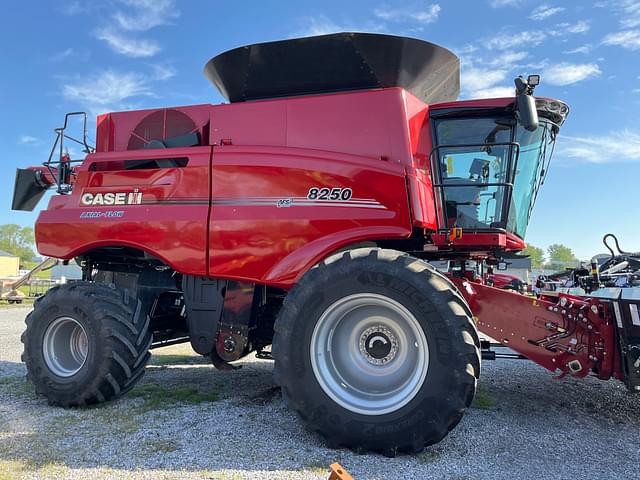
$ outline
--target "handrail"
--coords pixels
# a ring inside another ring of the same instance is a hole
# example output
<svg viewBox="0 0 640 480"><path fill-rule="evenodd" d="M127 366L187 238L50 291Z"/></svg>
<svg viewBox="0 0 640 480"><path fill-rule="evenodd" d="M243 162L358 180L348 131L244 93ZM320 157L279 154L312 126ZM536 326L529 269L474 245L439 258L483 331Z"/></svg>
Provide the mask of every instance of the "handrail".
<svg viewBox="0 0 640 480"><path fill-rule="evenodd" d="M67 194L71 190L70 179L72 171L70 165L74 163L80 163L85 160L71 160L64 152L64 138L84 146L83 152L87 154L95 152L95 148L89 145L87 141L87 116L86 112L70 112L65 114L65 117L63 126L55 129L56 139L53 145L47 161L43 163L57 186L57 193L62 194ZM69 118L74 116L82 116L83 122L83 134L82 141L64 133L69 124ZM57 161L52 160L57 149L59 153ZM57 172L51 167L57 165Z"/></svg>

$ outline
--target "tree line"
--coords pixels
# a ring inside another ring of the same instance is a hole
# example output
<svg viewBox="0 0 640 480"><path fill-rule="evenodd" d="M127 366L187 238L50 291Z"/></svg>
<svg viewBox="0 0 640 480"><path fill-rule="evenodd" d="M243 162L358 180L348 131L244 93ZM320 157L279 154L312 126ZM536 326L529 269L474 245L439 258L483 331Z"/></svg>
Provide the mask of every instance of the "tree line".
<svg viewBox="0 0 640 480"><path fill-rule="evenodd" d="M577 264L578 259L570 248L562 244L552 244L547 248L546 257L543 249L530 245L521 253L527 255L531 258L532 268L537 269L541 268L558 271L562 271Z"/></svg>
<svg viewBox="0 0 640 480"><path fill-rule="evenodd" d="M0 250L16 256L20 258L20 263L28 262L32 260L34 256L34 231L32 227L25 227L15 224L5 224L0 226Z"/></svg>

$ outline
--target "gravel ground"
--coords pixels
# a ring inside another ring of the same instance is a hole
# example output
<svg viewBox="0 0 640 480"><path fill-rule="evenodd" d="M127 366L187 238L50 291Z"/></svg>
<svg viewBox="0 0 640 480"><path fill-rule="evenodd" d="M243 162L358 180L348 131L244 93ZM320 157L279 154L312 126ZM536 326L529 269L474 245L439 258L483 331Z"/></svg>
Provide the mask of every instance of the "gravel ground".
<svg viewBox="0 0 640 480"><path fill-rule="evenodd" d="M442 442L419 455L388 458L325 448L317 437L306 432L294 414L285 407L278 390L272 387L271 362L248 357L239 371L219 372L183 345L157 350L142 382L123 399L96 408L66 410L48 406L44 398L38 398L24 378L25 369L20 360L22 346L19 339L28 308L0 309L0 480L15 478L238 479L328 479L328 464L338 461L357 479L492 479L637 478L640 441L640 396L630 396L620 382L601 382L594 379L555 381L546 370L524 361L484 362L478 396L460 425Z"/></svg>

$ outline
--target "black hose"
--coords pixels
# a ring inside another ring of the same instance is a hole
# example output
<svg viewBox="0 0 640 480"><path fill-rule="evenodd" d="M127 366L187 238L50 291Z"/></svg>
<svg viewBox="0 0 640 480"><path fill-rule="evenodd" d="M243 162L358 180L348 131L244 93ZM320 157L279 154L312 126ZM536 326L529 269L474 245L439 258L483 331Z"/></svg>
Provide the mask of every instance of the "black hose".
<svg viewBox="0 0 640 480"><path fill-rule="evenodd" d="M608 245L607 240L609 237L613 238L616 248L621 255L627 254L628 256L629 252L622 251L621 249L617 238L614 234L609 233L604 236L602 241L605 246L609 251L611 255L612 260L616 256L612 248Z"/></svg>

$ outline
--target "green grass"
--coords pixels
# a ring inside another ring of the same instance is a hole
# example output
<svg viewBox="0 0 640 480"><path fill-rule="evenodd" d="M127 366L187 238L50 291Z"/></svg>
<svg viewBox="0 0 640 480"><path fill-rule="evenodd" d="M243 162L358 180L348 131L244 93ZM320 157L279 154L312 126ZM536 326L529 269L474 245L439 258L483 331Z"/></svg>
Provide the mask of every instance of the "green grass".
<svg viewBox="0 0 640 480"><path fill-rule="evenodd" d="M0 308L5 309L13 308L17 308L32 307L34 300L28 298L24 298L21 304L9 304L7 300L3 299L0 303ZM25 295L29 293L27 292L26 291Z"/></svg>
<svg viewBox="0 0 640 480"><path fill-rule="evenodd" d="M441 455L438 451L432 450L426 450L417 457L420 464L430 464L435 463L440 460Z"/></svg>
<svg viewBox="0 0 640 480"><path fill-rule="evenodd" d="M177 403L195 404L199 404L207 402L214 402L219 400L219 396L217 392L200 390L192 387L164 387L152 384L145 384L136 387L127 395L132 398L140 398L144 399L144 411L162 409Z"/></svg>
<svg viewBox="0 0 640 480"><path fill-rule="evenodd" d="M470 407L483 410L490 410L494 408L496 404L495 400L491 396L479 389L476 392L474 399Z"/></svg>
<svg viewBox="0 0 640 480"><path fill-rule="evenodd" d="M232 473L220 472L208 470L202 470L197 472L197 475L202 478L205 478L209 480L242 480L242 476L236 473Z"/></svg>
<svg viewBox="0 0 640 480"><path fill-rule="evenodd" d="M160 453L170 453L178 450L180 446L178 442L170 440L163 440L160 439L156 440L151 440L146 442L142 445L142 449L145 453L149 454Z"/></svg>
<svg viewBox="0 0 640 480"><path fill-rule="evenodd" d="M25 376L8 376L6 377L0 377L0 389L3 390L9 394L18 396L35 398L35 389L32 383L27 380Z"/></svg>
<svg viewBox="0 0 640 480"><path fill-rule="evenodd" d="M310 462L306 464L304 470L317 475L329 475L330 471L329 465L333 462L328 463L322 460L316 460Z"/></svg>
<svg viewBox="0 0 640 480"><path fill-rule="evenodd" d="M191 354L152 354L149 365L156 365L160 366L167 365L181 365L188 364L186 365L205 363L209 363L204 357Z"/></svg>
<svg viewBox="0 0 640 480"><path fill-rule="evenodd" d="M13 460L0 460L0 480L13 480L19 478L24 475L25 471L29 470L28 466L25 462Z"/></svg>
<svg viewBox="0 0 640 480"><path fill-rule="evenodd" d="M35 274L32 278L41 279L51 279L51 269L48 270L42 271L41 271ZM39 264L36 262L30 262L26 261L21 263L21 268L25 270L30 270Z"/></svg>

